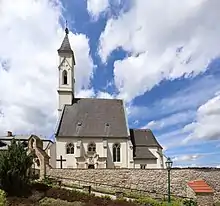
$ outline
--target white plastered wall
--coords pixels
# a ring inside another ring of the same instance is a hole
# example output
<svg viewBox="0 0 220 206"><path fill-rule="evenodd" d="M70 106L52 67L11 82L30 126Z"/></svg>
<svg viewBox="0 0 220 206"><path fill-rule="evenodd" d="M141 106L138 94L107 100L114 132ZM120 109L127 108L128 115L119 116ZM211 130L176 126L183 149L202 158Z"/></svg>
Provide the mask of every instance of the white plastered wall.
<svg viewBox="0 0 220 206"><path fill-rule="evenodd" d="M128 139L108 138L107 141L107 167L110 168L118 167L122 168L126 168L133 167L133 163L130 163L130 161L128 149L130 150L130 145ZM77 142L80 138L75 137L57 137L56 140L56 159L60 159L61 154L62 158L66 160L63 164L63 168L77 168L76 161L75 156L76 158L76 148ZM96 151L99 155L101 157L105 157L106 153L104 147L104 139L100 137L101 138L81 138L82 141L81 148L81 152L80 152L83 156L87 151L88 145L93 141L96 145ZM114 163L113 160L113 146L115 143L119 143L121 147L121 153L120 160L122 161ZM73 143L74 145L74 154L66 154L66 144L68 143ZM56 167L60 169L60 162L56 162Z"/></svg>
<svg viewBox="0 0 220 206"><path fill-rule="evenodd" d="M157 165L157 160L148 160L142 159L144 160L134 160L134 162L135 168L140 169L141 167L141 165L147 165L145 167L146 169L153 168L158 168Z"/></svg>
<svg viewBox="0 0 220 206"><path fill-rule="evenodd" d="M76 151L76 147L77 139L72 137L57 137L56 140L56 159L60 159L60 156L63 156L61 157L67 161L64 161L63 163L63 168L76 168L76 161L75 157ZM66 147L67 143L73 143L74 145L74 154L66 154ZM60 162L56 161L56 168L60 168Z"/></svg>
<svg viewBox="0 0 220 206"><path fill-rule="evenodd" d="M72 100L74 93L74 58L72 55L68 54L63 54L63 55L59 57L60 64L59 67L59 81L58 85L59 105L58 109L59 113L59 117L65 104L70 105L72 104ZM63 75L64 69L67 73L67 84L64 85L63 82Z"/></svg>

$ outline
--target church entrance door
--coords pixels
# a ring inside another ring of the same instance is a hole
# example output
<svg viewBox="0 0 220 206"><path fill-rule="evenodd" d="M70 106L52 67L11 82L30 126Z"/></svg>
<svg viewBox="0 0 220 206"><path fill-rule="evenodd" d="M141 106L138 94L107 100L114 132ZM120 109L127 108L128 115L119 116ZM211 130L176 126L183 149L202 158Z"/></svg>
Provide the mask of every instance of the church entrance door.
<svg viewBox="0 0 220 206"><path fill-rule="evenodd" d="M88 169L95 169L95 168L94 164L89 164L88 167Z"/></svg>

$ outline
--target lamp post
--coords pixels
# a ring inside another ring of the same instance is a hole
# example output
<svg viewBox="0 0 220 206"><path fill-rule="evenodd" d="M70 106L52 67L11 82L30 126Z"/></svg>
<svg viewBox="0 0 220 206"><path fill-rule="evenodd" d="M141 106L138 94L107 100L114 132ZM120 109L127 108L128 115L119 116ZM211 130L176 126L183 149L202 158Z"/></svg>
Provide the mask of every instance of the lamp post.
<svg viewBox="0 0 220 206"><path fill-rule="evenodd" d="M171 201L171 197L170 186L170 173L172 166L173 163L170 157L168 157L166 162L166 166L168 173L168 203L172 202Z"/></svg>

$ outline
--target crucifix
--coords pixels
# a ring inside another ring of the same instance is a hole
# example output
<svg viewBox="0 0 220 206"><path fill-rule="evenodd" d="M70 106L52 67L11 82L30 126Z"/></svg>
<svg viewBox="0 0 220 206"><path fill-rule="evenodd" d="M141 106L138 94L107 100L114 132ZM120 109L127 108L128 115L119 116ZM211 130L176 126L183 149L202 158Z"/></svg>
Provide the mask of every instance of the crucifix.
<svg viewBox="0 0 220 206"><path fill-rule="evenodd" d="M60 162L60 169L64 168L63 167L63 164L61 164L67 160L65 159L63 159L61 154L60 159L55 160Z"/></svg>
<svg viewBox="0 0 220 206"><path fill-rule="evenodd" d="M66 26L65 30L66 34L69 34L69 31L67 21L66 22Z"/></svg>

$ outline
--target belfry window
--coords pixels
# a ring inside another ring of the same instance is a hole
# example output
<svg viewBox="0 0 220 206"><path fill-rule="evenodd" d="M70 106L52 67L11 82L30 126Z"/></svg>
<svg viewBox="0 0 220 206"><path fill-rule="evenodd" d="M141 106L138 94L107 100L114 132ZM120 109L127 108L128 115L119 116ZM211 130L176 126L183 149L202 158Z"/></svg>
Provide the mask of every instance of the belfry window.
<svg viewBox="0 0 220 206"><path fill-rule="evenodd" d="M113 162L120 162L120 144L117 143L113 145Z"/></svg>
<svg viewBox="0 0 220 206"><path fill-rule="evenodd" d="M68 143L66 146L66 154L74 154L74 144L72 143Z"/></svg>
<svg viewBox="0 0 220 206"><path fill-rule="evenodd" d="M62 76L64 86L65 85L67 84L67 72L68 71L64 70Z"/></svg>
<svg viewBox="0 0 220 206"><path fill-rule="evenodd" d="M95 154L96 150L96 146L95 143L90 143L88 146L88 152L92 152L93 153L94 152Z"/></svg>

